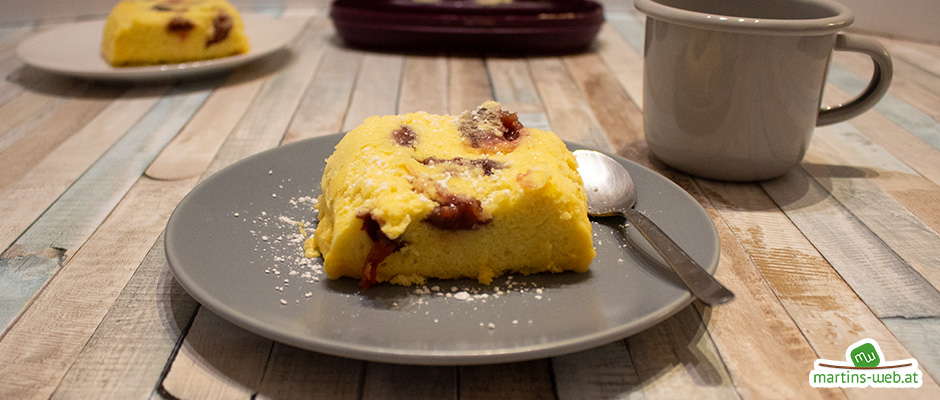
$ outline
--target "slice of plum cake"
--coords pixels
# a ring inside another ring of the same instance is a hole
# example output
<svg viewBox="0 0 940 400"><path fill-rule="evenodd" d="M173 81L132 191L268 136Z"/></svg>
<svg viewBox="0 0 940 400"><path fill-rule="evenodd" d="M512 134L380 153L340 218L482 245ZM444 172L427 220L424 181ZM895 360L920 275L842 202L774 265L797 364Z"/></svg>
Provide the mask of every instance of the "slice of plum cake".
<svg viewBox="0 0 940 400"><path fill-rule="evenodd" d="M502 110L500 103L489 101L456 117L422 112L370 118L344 136L326 162L318 201L319 225L304 247L317 249L323 256L325 271L330 279L349 277L360 279L360 286L366 288L379 281L403 285L421 284L430 278L446 279L471 278L485 284L504 274L574 271L586 272L595 254L584 189L575 159L555 133L522 126L515 114Z"/></svg>
<svg viewBox="0 0 940 400"><path fill-rule="evenodd" d="M250 48L249 40L244 32L244 25L238 10L226 0L122 0L112 9L106 21L101 46L102 56L113 66L132 66L186 62L218 58L248 52Z"/></svg>

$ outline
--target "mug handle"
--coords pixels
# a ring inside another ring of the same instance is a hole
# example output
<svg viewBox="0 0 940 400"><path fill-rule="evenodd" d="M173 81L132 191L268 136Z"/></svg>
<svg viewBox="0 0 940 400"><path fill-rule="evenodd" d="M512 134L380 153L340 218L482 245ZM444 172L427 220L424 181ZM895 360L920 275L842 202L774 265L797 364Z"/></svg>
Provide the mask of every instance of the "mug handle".
<svg viewBox="0 0 940 400"><path fill-rule="evenodd" d="M847 103L821 109L819 113L816 125L821 126L841 122L858 115L870 109L885 95L893 77L893 65L891 57L883 45L873 39L852 34L839 33L836 38L835 51L852 51L862 53L871 57L874 62L874 71L868 87L858 97Z"/></svg>

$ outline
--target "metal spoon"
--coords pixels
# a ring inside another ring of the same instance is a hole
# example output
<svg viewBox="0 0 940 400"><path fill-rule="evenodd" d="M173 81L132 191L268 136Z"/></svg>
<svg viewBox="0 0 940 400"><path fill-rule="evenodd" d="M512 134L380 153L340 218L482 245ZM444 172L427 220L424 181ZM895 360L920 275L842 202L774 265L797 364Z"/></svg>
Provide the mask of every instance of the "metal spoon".
<svg viewBox="0 0 940 400"><path fill-rule="evenodd" d="M692 259L654 223L643 214L633 208L636 202L637 194L634 182L625 168L615 160L599 152L587 150L577 150L573 152L579 165L578 170L584 181L587 194L588 213L592 216L608 216L619 215L625 217L647 240L686 285L694 296L712 306L726 303L734 298L734 294L726 288Z"/></svg>

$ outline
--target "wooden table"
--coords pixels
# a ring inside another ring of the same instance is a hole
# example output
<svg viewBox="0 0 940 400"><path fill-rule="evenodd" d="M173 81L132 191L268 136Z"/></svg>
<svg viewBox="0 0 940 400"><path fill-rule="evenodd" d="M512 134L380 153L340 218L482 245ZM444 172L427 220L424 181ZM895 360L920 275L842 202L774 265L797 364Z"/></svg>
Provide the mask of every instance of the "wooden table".
<svg viewBox="0 0 940 400"><path fill-rule="evenodd" d="M327 16L327 1L307 9L261 10L308 23L292 50L215 80L161 85L113 86L50 75L22 66L13 49L29 34L71 21L47 21L0 27L0 181L0 399L49 398L183 398L187 399L320 398L562 398L940 398L940 169L940 46L879 37L894 56L896 74L888 95L873 110L848 122L817 129L803 165L782 178L755 184L730 184L690 177L664 166L648 154L642 129L641 88L643 18L627 2L607 1L607 20L592 52L561 57L517 58L383 54L342 48ZM609 150L656 170L688 191L714 220L722 245L717 276L738 295L734 302L713 309L697 301L665 321L631 337L579 353L510 364L474 366L405 366L346 359L293 348L244 331L202 308L173 280L165 259L162 234L173 207L203 178L246 156L286 143L348 130L368 116L423 110L434 113L457 113L488 99L498 100L530 124L550 128L565 139ZM920 389L815 389L807 381L815 359L843 360L846 348L865 337L877 340L887 360L915 358L924 374ZM824 101L832 104L861 91L872 70L864 56L836 54Z"/></svg>

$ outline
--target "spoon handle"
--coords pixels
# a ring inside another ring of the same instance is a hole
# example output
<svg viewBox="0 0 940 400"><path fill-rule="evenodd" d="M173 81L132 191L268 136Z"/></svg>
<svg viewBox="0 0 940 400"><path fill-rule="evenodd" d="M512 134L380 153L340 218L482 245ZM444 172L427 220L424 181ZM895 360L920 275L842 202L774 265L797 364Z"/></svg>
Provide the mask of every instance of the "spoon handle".
<svg viewBox="0 0 940 400"><path fill-rule="evenodd" d="M667 235L652 221L643 214L632 208L623 209L624 215L648 241L687 286L693 295L707 304L713 306L726 303L734 298L734 294L726 288L691 258Z"/></svg>

